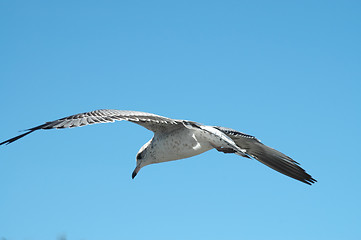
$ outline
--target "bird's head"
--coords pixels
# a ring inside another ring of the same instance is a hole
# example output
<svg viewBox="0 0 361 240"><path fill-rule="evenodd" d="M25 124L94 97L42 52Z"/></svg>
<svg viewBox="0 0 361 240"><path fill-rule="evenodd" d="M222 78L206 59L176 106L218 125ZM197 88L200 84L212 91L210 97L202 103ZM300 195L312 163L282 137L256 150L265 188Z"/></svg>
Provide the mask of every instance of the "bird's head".
<svg viewBox="0 0 361 240"><path fill-rule="evenodd" d="M132 175L132 179L136 178L135 177L138 173L141 168L152 163L151 158L151 154L149 154L148 147L151 141L151 140L149 141L141 147L136 156L136 167L133 172Z"/></svg>

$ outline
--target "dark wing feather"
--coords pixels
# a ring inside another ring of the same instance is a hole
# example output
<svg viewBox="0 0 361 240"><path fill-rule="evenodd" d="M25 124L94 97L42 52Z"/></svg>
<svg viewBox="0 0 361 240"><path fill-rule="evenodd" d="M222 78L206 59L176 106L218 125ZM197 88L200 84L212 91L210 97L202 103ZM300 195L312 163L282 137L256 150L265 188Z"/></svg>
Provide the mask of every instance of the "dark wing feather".
<svg viewBox="0 0 361 240"><path fill-rule="evenodd" d="M240 148L245 149L247 154L248 154L257 160L261 162L275 170L290 177L310 185L317 181L309 175L305 170L300 167L298 163L291 158L280 152L263 144L256 138L250 135L245 134L229 128L219 127L215 127L229 136Z"/></svg>
<svg viewBox="0 0 361 240"><path fill-rule="evenodd" d="M126 120L131 122L136 123L154 132L169 131L178 127L182 127L183 125L181 120L176 120L172 119L149 113L135 111L117 110L103 109L94 111L77 114L62 118L54 121L46 122L46 123L29 129L24 133L15 137L0 143L0 145L9 144L37 130L44 129L57 129L77 127L98 123L103 123Z"/></svg>

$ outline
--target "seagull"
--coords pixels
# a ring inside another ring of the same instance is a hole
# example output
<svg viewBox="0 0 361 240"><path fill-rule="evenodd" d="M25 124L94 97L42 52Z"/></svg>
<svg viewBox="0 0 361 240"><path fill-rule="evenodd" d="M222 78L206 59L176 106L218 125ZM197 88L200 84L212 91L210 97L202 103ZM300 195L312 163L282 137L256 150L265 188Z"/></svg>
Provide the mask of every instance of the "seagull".
<svg viewBox="0 0 361 240"><path fill-rule="evenodd" d="M136 166L132 174L133 180L141 168L150 164L158 163L182 159L192 157L213 149L225 153L232 153L247 158L252 158L283 174L307 184L311 185L317 181L308 174L304 169L300 167L298 162L278 151L265 145L255 137L229 128L217 126L208 126L193 121L173 119L146 112L122 110L102 109L73 115L53 121L47 122L41 125L25 130L27 132L7 140L0 143L0 145L9 144L35 131L43 129L58 129L78 127L98 123L104 123L124 120L138 124L153 132L155 136L141 147L136 156Z"/></svg>

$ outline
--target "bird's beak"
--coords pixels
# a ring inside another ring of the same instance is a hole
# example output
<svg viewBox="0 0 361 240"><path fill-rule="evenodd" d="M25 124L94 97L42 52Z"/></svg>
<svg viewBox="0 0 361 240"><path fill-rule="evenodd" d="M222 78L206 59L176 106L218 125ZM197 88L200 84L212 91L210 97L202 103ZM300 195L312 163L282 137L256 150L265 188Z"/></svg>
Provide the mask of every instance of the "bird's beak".
<svg viewBox="0 0 361 240"><path fill-rule="evenodd" d="M140 165L137 165L137 166L134 170L132 174L132 178L133 180L138 173L140 169Z"/></svg>

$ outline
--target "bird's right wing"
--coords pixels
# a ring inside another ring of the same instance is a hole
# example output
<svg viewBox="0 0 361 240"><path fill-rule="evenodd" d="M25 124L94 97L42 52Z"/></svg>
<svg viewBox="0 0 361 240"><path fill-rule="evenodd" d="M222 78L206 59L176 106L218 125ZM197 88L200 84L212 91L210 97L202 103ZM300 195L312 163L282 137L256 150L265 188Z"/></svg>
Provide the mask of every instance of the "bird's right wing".
<svg viewBox="0 0 361 240"><path fill-rule="evenodd" d="M261 143L257 138L250 135L245 134L232 129L223 127L214 127L221 131L231 138L240 148L245 149L247 154L251 156L255 159L270 167L275 170L290 177L310 185L317 181L309 175L305 170L300 167L298 163L291 158L280 152Z"/></svg>
<svg viewBox="0 0 361 240"><path fill-rule="evenodd" d="M73 115L66 117L53 121L47 122L43 124L29 129L24 133L0 143L0 145L9 144L37 130L44 129L57 129L77 127L98 123L103 123L126 120L131 122L136 123L146 128L151 131L155 132L170 131L179 127L183 127L182 120L176 120L160 116L155 114L143 112L135 111L120 110L102 109Z"/></svg>

